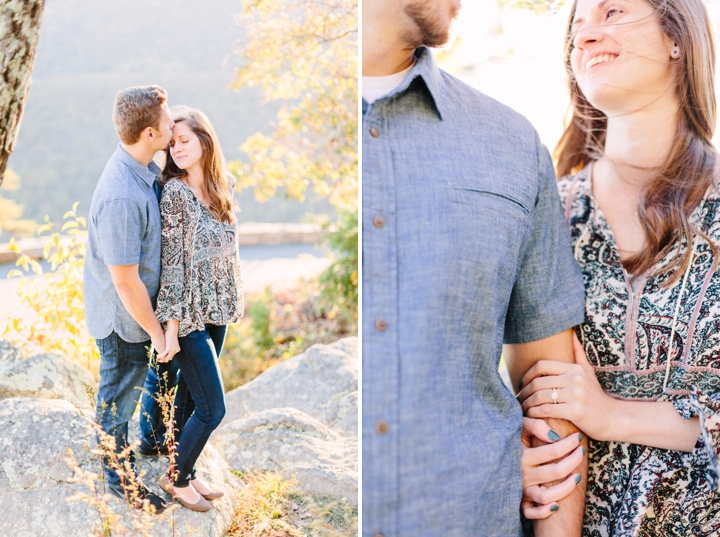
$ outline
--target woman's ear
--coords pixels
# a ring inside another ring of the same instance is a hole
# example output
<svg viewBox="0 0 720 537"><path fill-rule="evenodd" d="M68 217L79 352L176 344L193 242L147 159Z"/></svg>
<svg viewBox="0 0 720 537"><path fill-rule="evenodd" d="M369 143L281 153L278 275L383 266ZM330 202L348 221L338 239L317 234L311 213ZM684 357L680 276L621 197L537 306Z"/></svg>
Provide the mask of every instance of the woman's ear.
<svg viewBox="0 0 720 537"><path fill-rule="evenodd" d="M681 53L680 47L676 44L678 43L673 43L670 53L671 58L673 59L677 59L680 57Z"/></svg>

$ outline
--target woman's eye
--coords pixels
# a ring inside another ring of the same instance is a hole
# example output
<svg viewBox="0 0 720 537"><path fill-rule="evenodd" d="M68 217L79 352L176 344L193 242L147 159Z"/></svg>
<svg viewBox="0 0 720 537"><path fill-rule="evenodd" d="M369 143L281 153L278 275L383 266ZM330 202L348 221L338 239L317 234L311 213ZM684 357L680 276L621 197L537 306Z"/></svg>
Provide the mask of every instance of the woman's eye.
<svg viewBox="0 0 720 537"><path fill-rule="evenodd" d="M605 11L605 20L606 20L617 14L621 13L621 11L617 8L612 7Z"/></svg>

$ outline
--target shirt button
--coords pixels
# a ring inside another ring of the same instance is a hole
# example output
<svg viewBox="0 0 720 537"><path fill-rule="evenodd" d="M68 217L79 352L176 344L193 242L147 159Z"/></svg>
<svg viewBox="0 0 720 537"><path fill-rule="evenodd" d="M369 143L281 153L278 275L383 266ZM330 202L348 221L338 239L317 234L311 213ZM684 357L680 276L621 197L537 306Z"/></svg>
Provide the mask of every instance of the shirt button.
<svg viewBox="0 0 720 537"><path fill-rule="evenodd" d="M379 421L376 425L376 431L380 434L385 434L389 431L389 426L387 422L383 421Z"/></svg>
<svg viewBox="0 0 720 537"><path fill-rule="evenodd" d="M375 321L375 326L377 330L382 332L388 329L388 323L383 319L379 319Z"/></svg>
<svg viewBox="0 0 720 537"><path fill-rule="evenodd" d="M370 128L370 133L374 138L378 138L380 133L379 134L379 129L376 127L374 126Z"/></svg>
<svg viewBox="0 0 720 537"><path fill-rule="evenodd" d="M380 533L378 533L373 536L375 537L385 537L384 534Z"/></svg>
<svg viewBox="0 0 720 537"><path fill-rule="evenodd" d="M383 217L379 215L376 215L373 219L373 224L376 228L380 229L384 227L385 223L385 221Z"/></svg>

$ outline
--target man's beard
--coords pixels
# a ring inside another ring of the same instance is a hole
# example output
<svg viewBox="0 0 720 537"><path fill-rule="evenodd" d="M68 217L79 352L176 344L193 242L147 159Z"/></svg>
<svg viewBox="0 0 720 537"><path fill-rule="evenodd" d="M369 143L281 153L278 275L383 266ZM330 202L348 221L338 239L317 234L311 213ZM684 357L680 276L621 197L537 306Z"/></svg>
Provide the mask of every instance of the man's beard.
<svg viewBox="0 0 720 537"><path fill-rule="evenodd" d="M405 13L415 25L415 28L406 32L405 40L411 48L417 48L421 46L425 46L436 48L446 44L450 36L450 24L433 11L433 6L428 6L428 3L423 0L419 0L405 7Z"/></svg>

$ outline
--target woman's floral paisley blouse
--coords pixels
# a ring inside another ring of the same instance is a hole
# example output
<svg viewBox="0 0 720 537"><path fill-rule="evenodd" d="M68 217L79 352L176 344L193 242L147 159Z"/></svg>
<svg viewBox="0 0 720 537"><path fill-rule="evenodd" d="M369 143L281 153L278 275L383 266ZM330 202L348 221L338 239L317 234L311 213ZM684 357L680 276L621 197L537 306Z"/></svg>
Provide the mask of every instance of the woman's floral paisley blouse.
<svg viewBox="0 0 720 537"><path fill-rule="evenodd" d="M157 317L162 323L172 319L179 319L179 337L183 337L191 332L204 329L205 324L224 325L237 321L243 313L243 289L239 262L236 225L219 222L209 210L194 195L190 188L181 179L172 179L163 188L160 204L162 224L162 250L161 281L156 310Z"/></svg>
<svg viewBox="0 0 720 537"><path fill-rule="evenodd" d="M719 454L720 448L720 276L718 265L706 240L696 237L690 246L684 241L675 245L658 266L666 266L678 252L693 248L690 270L668 289L661 286L670 276L650 277L641 275L632 286L623 268L611 230L592 196L590 165L574 176L560 179L559 188L570 230L575 256L583 273L586 292L586 321L577 331L603 389L614 398L638 401L671 401L683 417L700 416L702 432L692 452L679 452L619 442L590 441L589 472L583 536L720 536ZM720 191L713 189L691 216L691 222L707 234L716 245L720 245ZM672 353L667 386L663 391L669 347ZM672 346L668 340L674 331Z"/></svg>

